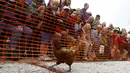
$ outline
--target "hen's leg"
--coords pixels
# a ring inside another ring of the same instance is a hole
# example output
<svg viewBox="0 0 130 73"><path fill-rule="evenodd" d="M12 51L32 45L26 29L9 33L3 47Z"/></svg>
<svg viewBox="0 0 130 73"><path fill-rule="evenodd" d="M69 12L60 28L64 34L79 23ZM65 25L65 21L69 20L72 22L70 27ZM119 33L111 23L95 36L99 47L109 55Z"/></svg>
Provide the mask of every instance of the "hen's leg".
<svg viewBox="0 0 130 73"><path fill-rule="evenodd" d="M69 70L66 72L70 72L71 70L71 65L69 65Z"/></svg>
<svg viewBox="0 0 130 73"><path fill-rule="evenodd" d="M69 62L65 64L69 65L69 70L66 72L70 72L71 70L71 66L73 62L69 61Z"/></svg>
<svg viewBox="0 0 130 73"><path fill-rule="evenodd" d="M55 64L50 67L53 67L59 65L61 63L58 61L57 60L56 64Z"/></svg>
<svg viewBox="0 0 130 73"><path fill-rule="evenodd" d="M59 64L55 64L50 67L58 66L57 65Z"/></svg>

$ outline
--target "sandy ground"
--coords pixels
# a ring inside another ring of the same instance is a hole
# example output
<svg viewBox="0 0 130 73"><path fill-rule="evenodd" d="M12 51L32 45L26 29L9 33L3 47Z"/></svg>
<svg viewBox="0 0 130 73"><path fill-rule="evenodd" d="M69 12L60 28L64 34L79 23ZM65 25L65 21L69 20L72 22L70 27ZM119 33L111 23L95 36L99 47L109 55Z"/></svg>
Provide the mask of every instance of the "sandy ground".
<svg viewBox="0 0 130 73"><path fill-rule="evenodd" d="M69 73L130 73L130 61L117 61L113 62L107 61L109 62L79 62L73 63L72 67L72 71ZM4 64L0 64L0 67L3 67L0 69L0 73L55 73L57 72L52 72L46 69L36 66L25 63L8 63ZM56 68L54 69L60 70L64 72L66 72L68 70L68 66L66 64L62 64L53 68ZM42 63L39 63L37 64L42 66L43 65L50 66L56 63L52 62L40 62Z"/></svg>
<svg viewBox="0 0 130 73"><path fill-rule="evenodd" d="M3 67L0 69L0 73L54 73L49 71L49 70L35 66L25 63L11 63L13 64L8 63L6 64L1 64L0 67Z"/></svg>

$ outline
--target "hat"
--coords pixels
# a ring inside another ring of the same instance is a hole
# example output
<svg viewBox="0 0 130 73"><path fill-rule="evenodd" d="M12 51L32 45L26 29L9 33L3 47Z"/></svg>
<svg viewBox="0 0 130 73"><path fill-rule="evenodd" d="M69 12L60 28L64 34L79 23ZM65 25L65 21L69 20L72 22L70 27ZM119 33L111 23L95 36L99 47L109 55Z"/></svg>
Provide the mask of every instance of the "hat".
<svg viewBox="0 0 130 73"><path fill-rule="evenodd" d="M51 0L52 3L56 4L60 4L60 0Z"/></svg>
<svg viewBox="0 0 130 73"><path fill-rule="evenodd" d="M103 22L102 25L104 28L106 26L106 22Z"/></svg>
<svg viewBox="0 0 130 73"><path fill-rule="evenodd" d="M104 25L106 25L106 22L101 23Z"/></svg>
<svg viewBox="0 0 130 73"><path fill-rule="evenodd" d="M66 6L64 6L63 9L66 9L70 10L70 7Z"/></svg>
<svg viewBox="0 0 130 73"><path fill-rule="evenodd" d="M87 12L87 13L92 15L92 13L91 12Z"/></svg>

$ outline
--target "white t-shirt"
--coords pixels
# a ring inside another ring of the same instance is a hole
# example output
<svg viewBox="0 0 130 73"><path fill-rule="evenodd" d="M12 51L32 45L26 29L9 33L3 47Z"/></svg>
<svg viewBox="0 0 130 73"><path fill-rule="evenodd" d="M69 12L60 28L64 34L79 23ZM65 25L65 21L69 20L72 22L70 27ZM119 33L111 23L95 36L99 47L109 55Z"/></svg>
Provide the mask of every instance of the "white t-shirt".
<svg viewBox="0 0 130 73"><path fill-rule="evenodd" d="M130 34L128 34L127 37L130 38Z"/></svg>

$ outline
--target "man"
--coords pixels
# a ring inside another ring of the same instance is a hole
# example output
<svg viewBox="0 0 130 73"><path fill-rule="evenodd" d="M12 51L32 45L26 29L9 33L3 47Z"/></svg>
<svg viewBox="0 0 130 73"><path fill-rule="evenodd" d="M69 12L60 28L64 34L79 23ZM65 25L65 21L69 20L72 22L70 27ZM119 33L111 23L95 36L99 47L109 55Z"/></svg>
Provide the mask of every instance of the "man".
<svg viewBox="0 0 130 73"><path fill-rule="evenodd" d="M99 53L98 49L99 51L100 42L100 38L102 30L102 25L98 25L96 29L92 29L91 32L91 40L93 45L93 49L94 51L98 51ZM97 54L97 53L96 52L96 54Z"/></svg>
<svg viewBox="0 0 130 73"><path fill-rule="evenodd" d="M81 13L83 17L83 20L86 22L88 19L87 9L89 8L89 4L87 3L85 3L84 6L85 7L81 9Z"/></svg>
<svg viewBox="0 0 130 73"><path fill-rule="evenodd" d="M8 40L10 41L7 41L8 45L8 46L11 50L10 51L12 50L13 51L17 50L20 45L18 44L20 43L22 47L26 48L24 47L27 46L28 40L30 40L32 34L32 30L28 27L23 25L20 23L16 21L17 22L12 23L12 25L7 24L9 23L4 22L1 24L1 28L4 29L8 30L7 31L6 33L8 33L12 36L8 37L9 39ZM25 33L24 39L22 39L22 42L24 43L19 42L21 37L21 33ZM5 45L4 47L6 47Z"/></svg>
<svg viewBox="0 0 130 73"><path fill-rule="evenodd" d="M96 29L97 25L101 24L100 23L100 15L96 15L96 16L92 25L92 29Z"/></svg>
<svg viewBox="0 0 130 73"><path fill-rule="evenodd" d="M100 25L99 24L95 30L93 28L91 31L91 38L94 43L99 43L99 38L100 34L102 31L102 26Z"/></svg>
<svg viewBox="0 0 130 73"><path fill-rule="evenodd" d="M102 30L100 38L100 45L99 52L100 54L104 54L105 53L107 48L108 48L108 32L107 28L104 27Z"/></svg>
<svg viewBox="0 0 130 73"><path fill-rule="evenodd" d="M127 33L125 29L123 29L122 32L121 36L119 38L119 49L121 53L121 57L124 61L125 60L127 59L128 51L129 51L128 48Z"/></svg>
<svg viewBox="0 0 130 73"><path fill-rule="evenodd" d="M1 21L1 25L0 25L1 32L0 33L2 32L3 30L6 30L8 31L11 30L11 29L8 29L8 28L12 27L13 28L15 25L12 24L15 21L15 10L12 9L10 9L15 7L15 1L8 1L9 4L5 4L5 5L3 5L2 7L5 8L5 10L3 10L3 12L1 16L2 16L2 18L3 20ZM7 38L4 37L8 37L4 35L3 36L0 36L4 38L2 40L4 40L5 41ZM11 24L11 26L9 26L8 24ZM6 32L3 33L7 34ZM16 30L14 29L14 30ZM2 42L4 42L2 41ZM8 30L7 29L8 29ZM13 29L12 29L13 30Z"/></svg>
<svg viewBox="0 0 130 73"><path fill-rule="evenodd" d="M57 11L57 9L60 3L60 0L50 0L48 6L47 5L45 9L43 21L41 21L41 24L40 22L38 30L40 31L44 31L45 32L40 32L41 36L40 34L41 37L38 38L41 38L41 45L45 45L48 46L49 44L48 43L52 41L52 35L58 32L60 32L60 30L59 26L60 24L59 25L57 18L58 20L58 14L56 13ZM49 59L48 56L45 55L43 56ZM46 48L50 48L52 47L48 47ZM48 52L53 52L51 51L50 51Z"/></svg>
<svg viewBox="0 0 130 73"><path fill-rule="evenodd" d="M107 28L104 27L102 30L102 32L100 38L100 44L105 46L109 45L107 43L107 33L108 35L107 31L108 32Z"/></svg>
<svg viewBox="0 0 130 73"><path fill-rule="evenodd" d="M32 5L32 9L33 7L34 9L35 10L31 9L32 11L29 16L30 16L31 22L30 20L30 24L33 24L31 26L33 30L33 34L34 32L33 36L32 41L33 39L32 43L34 43L30 46L33 46L33 52L34 50L33 54L39 54L40 52L41 49L42 51L41 52L41 54L43 50L42 50L43 48L41 47L46 46L47 46L49 41L51 40L51 39L50 35L51 36L48 32L48 35L45 31L45 33L41 31L44 31L42 30L44 22L45 7L46 5L44 0L33 0L30 6ZM40 55L36 55L33 57L37 57ZM49 57L45 57L43 58L47 58ZM39 57L42 58L44 57Z"/></svg>

